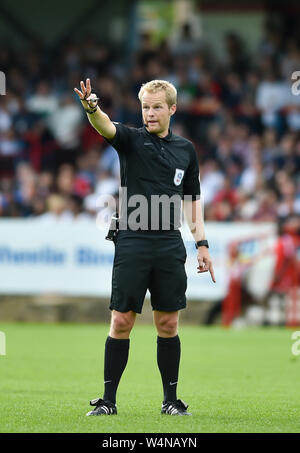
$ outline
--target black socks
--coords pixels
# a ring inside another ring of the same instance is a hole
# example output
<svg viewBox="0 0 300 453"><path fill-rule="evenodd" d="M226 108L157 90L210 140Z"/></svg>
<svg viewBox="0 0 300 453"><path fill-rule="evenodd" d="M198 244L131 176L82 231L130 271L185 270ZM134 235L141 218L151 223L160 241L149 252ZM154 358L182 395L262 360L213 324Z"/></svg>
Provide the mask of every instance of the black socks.
<svg viewBox="0 0 300 453"><path fill-rule="evenodd" d="M163 386L164 394L164 403L168 401L177 401L177 385L179 368L180 356L181 349L180 348L180 340L178 335L174 336L176 337L165 338L157 336L157 363L161 374Z"/></svg>
<svg viewBox="0 0 300 453"><path fill-rule="evenodd" d="M125 368L128 360L129 350L129 339L116 339L108 336L105 344L104 375L104 393L103 400L108 401L115 403L116 401L116 394L120 379Z"/></svg>
<svg viewBox="0 0 300 453"><path fill-rule="evenodd" d="M180 347L180 340L178 334L175 337L165 338L157 336L157 362L161 375L164 393L164 402L177 400L177 386L181 348ZM104 393L103 400L116 403L116 394L120 379L126 366L128 360L130 339L116 339L108 336L105 345L104 374Z"/></svg>

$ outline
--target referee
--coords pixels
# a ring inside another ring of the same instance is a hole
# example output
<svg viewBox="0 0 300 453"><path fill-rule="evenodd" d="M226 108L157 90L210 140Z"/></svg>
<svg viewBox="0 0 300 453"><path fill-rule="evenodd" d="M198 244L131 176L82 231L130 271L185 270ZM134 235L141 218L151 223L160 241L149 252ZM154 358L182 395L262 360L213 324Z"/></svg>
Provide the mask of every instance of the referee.
<svg viewBox="0 0 300 453"><path fill-rule="evenodd" d="M93 409L86 415L117 415L116 394L119 382L128 360L130 337L137 313L141 313L146 291L150 290L154 321L157 331L157 363L161 374L164 396L161 413L169 415L191 415L187 410L188 406L183 400L177 399L177 387L180 357L180 340L178 334L179 310L186 307L186 291L187 279L185 271L186 251L179 229L181 208L182 203L187 222L195 240L195 244L198 251L198 273L209 272L214 283L216 281L205 235L200 196L199 167L194 146L189 140L173 134L169 127L171 117L176 111L177 89L169 82L162 80L154 80L142 85L138 96L141 103L144 128L132 128L112 121L98 106L98 98L92 93L90 79L86 79L86 83L80 81L80 89L74 88L79 97L91 124L117 151L120 159L121 185L126 191L126 202L121 202L119 230L115 244L115 253L112 277L112 291L110 304L111 314L111 325L105 345L104 374L104 396L89 402Z"/></svg>

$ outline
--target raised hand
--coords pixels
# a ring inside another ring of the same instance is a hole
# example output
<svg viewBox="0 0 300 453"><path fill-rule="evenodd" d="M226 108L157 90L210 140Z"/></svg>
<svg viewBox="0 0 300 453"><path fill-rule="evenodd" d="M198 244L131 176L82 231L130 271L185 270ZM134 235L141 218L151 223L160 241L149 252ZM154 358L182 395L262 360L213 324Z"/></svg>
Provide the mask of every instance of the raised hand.
<svg viewBox="0 0 300 453"><path fill-rule="evenodd" d="M91 93L91 83L89 78L86 79L86 85L82 80L80 83L81 92L78 88L74 88L74 90L78 95L81 101L84 108L88 108L88 107L92 108L96 106L98 102L98 99L96 95L97 94Z"/></svg>
<svg viewBox="0 0 300 453"><path fill-rule="evenodd" d="M91 93L91 85L90 80L88 77L86 80L86 86L85 86L83 81L80 82L81 91L76 88L74 88L74 90L78 95L80 99L81 100L85 100Z"/></svg>

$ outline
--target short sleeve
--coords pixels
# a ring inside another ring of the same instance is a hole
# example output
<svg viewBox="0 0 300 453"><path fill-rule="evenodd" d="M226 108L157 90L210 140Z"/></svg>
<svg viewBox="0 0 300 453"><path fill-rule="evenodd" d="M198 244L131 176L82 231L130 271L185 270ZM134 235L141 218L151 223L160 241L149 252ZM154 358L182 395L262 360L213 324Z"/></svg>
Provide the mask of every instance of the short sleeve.
<svg viewBox="0 0 300 453"><path fill-rule="evenodd" d="M195 149L192 144L190 152L191 156L190 163L187 169L183 184L183 196L191 196L193 201L199 199L201 192L200 187L199 168L199 164Z"/></svg>
<svg viewBox="0 0 300 453"><path fill-rule="evenodd" d="M105 139L120 153L121 151L121 153L125 152L130 148L131 144L131 140L134 134L135 129L124 125L120 123L114 122L113 124L115 125L116 129L116 133L113 139Z"/></svg>

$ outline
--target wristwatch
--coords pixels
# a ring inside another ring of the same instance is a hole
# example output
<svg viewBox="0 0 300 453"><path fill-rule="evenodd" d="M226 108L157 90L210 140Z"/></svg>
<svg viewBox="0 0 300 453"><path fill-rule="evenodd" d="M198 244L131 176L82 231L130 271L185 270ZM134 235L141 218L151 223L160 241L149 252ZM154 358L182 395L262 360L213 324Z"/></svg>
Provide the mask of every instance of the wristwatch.
<svg viewBox="0 0 300 453"><path fill-rule="evenodd" d="M202 241L197 241L195 244L196 249L197 249L202 246L204 246L208 248L209 248L208 241L206 240L200 240Z"/></svg>
<svg viewBox="0 0 300 453"><path fill-rule="evenodd" d="M97 110L97 105L95 108L91 109L84 109L87 113L92 114L96 112Z"/></svg>

